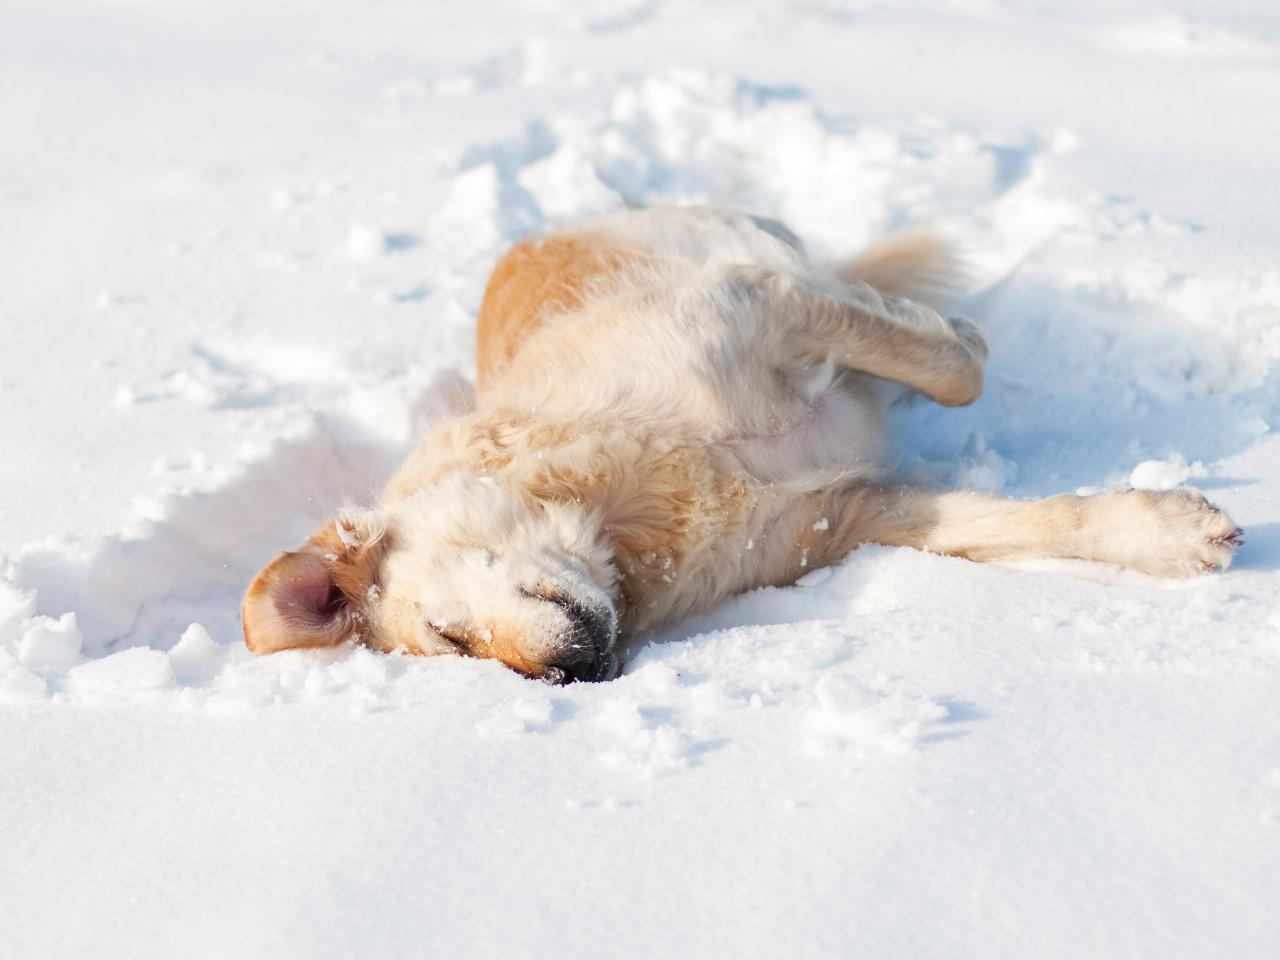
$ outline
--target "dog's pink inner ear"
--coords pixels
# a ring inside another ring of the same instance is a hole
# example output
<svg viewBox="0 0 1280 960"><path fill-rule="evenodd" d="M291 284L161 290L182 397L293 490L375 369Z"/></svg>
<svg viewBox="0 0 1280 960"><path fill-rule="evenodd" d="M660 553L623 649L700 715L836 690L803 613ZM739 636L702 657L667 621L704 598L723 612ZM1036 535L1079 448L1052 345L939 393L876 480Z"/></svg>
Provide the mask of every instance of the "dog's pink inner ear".
<svg viewBox="0 0 1280 960"><path fill-rule="evenodd" d="M289 625L306 630L322 630L328 627L343 609L344 598L337 586L329 563L321 557L311 553L292 553L286 555L279 571L277 581L272 597L276 611Z"/></svg>

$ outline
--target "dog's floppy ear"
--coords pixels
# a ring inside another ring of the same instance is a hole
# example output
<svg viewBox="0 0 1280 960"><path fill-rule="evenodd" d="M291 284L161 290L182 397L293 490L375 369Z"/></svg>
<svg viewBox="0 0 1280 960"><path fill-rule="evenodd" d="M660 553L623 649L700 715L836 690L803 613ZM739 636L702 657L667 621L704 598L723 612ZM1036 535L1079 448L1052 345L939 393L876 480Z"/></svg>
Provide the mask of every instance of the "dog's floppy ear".
<svg viewBox="0 0 1280 960"><path fill-rule="evenodd" d="M359 626L365 621L364 608L374 593L376 566L385 540L381 533L368 538L346 521L340 520L328 523L298 551L280 554L257 575L248 588L241 608L246 646L255 654L266 654L285 649L333 646L359 638Z"/></svg>

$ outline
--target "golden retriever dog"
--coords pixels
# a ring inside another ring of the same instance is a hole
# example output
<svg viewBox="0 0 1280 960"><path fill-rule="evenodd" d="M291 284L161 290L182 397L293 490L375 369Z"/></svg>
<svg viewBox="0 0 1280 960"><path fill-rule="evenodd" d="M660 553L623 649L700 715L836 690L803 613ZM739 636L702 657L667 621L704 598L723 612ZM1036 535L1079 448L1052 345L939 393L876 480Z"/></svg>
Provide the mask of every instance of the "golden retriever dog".
<svg viewBox="0 0 1280 960"><path fill-rule="evenodd" d="M849 261L829 267L813 263L786 227L747 215L711 209L657 208L620 212L518 244L498 261L477 318L478 388L475 410L436 424L389 482L379 506L342 512L296 550L279 555L251 582L242 609L246 644L256 653L358 642L379 650L495 658L524 674L554 682L613 678L629 641L754 587L790 584L807 571L837 562L863 542L908 547L979 561L1056 557L1102 561L1170 578L1228 567L1242 531L1196 492L1131 490L1027 501L893 484L882 469L882 411L894 384L950 407L972 403L981 393L987 346L971 320L944 317L919 302L945 282L954 262L945 245L923 232L892 237Z"/></svg>

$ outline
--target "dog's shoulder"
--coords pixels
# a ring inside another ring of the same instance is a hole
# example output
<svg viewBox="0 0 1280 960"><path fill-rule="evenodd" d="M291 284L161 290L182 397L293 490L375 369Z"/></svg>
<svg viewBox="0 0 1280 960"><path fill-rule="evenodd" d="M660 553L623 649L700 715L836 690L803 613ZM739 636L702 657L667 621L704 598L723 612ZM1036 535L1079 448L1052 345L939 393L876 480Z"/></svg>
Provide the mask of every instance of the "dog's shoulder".
<svg viewBox="0 0 1280 960"><path fill-rule="evenodd" d="M498 261L488 281L477 322L477 358L479 387L483 390L490 378L514 356L520 345L552 315L578 309L592 293L608 286L610 278L618 277L646 262L646 251L607 232L588 228L519 242Z"/></svg>

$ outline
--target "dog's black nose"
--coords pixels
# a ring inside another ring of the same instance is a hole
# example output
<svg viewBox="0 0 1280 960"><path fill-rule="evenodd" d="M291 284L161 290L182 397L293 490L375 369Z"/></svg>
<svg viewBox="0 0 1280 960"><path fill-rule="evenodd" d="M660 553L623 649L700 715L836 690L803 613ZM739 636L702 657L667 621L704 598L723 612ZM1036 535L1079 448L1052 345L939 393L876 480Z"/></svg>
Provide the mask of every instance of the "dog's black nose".
<svg viewBox="0 0 1280 960"><path fill-rule="evenodd" d="M562 637L562 647L543 668L541 678L551 683L562 684L577 681L593 682L611 679L618 673L618 660L612 653L616 632L616 620L612 609L585 603L563 593L523 591L526 596L535 597L560 608L569 626Z"/></svg>
<svg viewBox="0 0 1280 960"><path fill-rule="evenodd" d="M612 679L617 673L618 660L611 652L614 640L612 620L573 605L563 605L573 626L564 639L565 644L561 651L554 657L544 673L544 677L559 685L576 681L595 682Z"/></svg>

